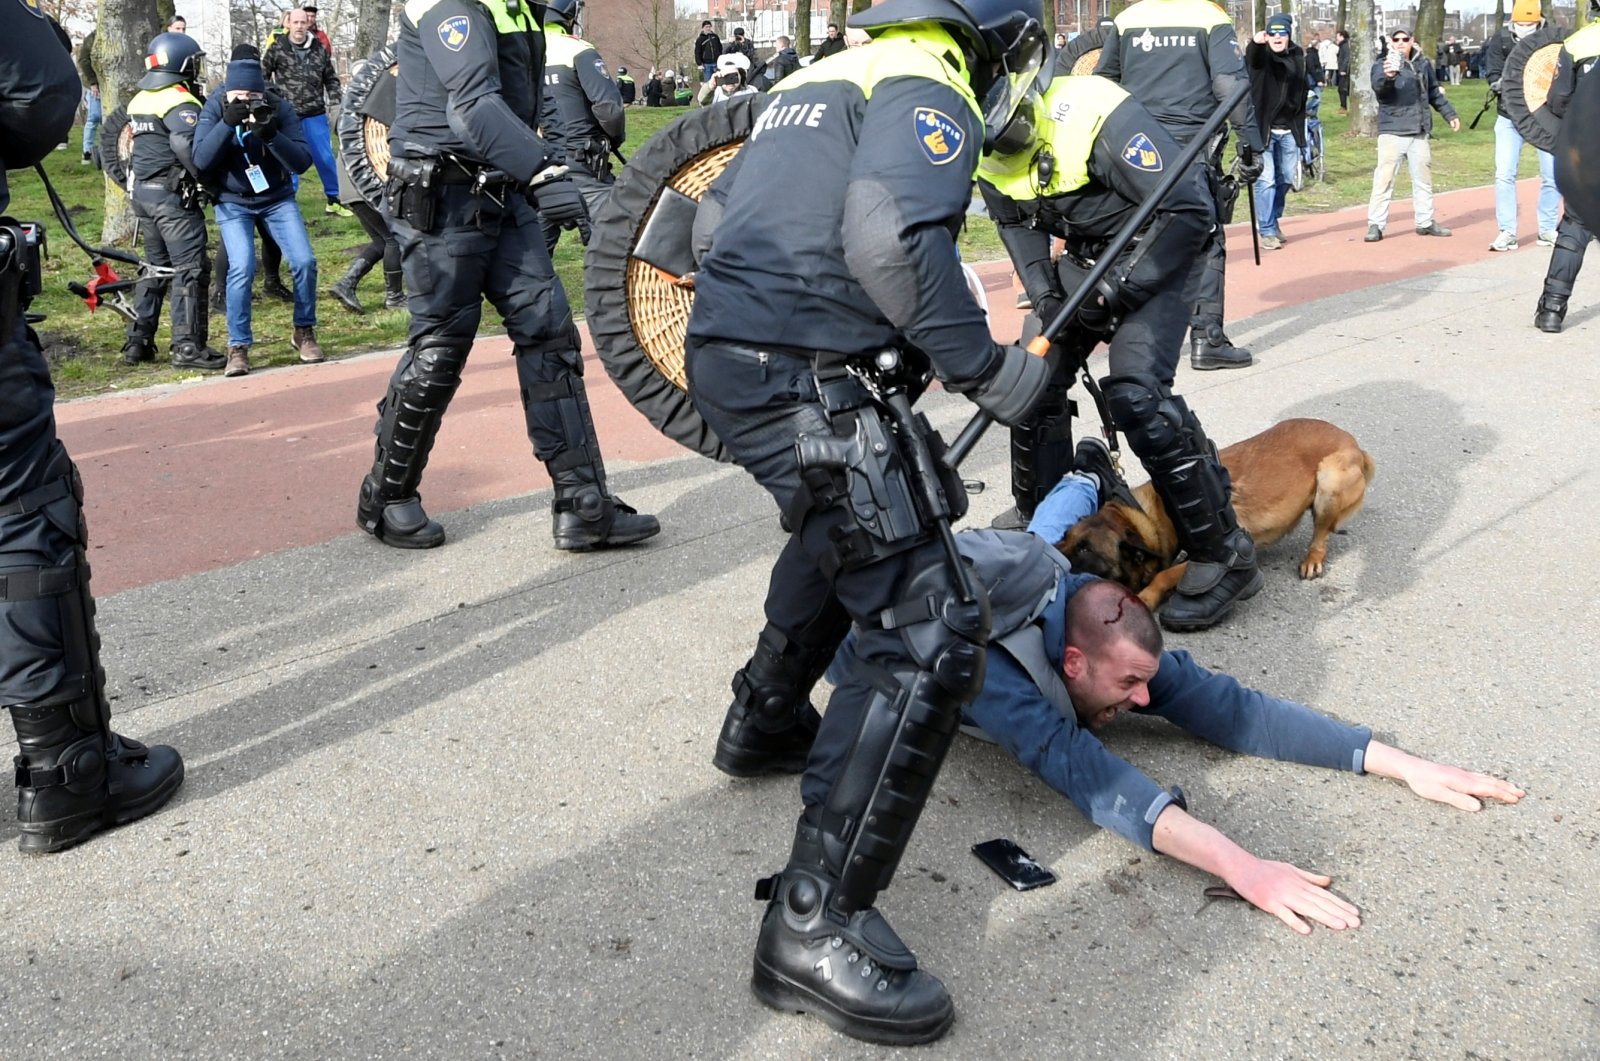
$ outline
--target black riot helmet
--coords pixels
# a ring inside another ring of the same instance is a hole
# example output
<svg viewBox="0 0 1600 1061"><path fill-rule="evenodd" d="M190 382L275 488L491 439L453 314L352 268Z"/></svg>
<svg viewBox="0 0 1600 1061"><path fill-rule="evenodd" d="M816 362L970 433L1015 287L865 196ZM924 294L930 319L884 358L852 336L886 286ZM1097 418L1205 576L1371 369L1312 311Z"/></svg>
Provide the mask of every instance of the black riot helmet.
<svg viewBox="0 0 1600 1061"><path fill-rule="evenodd" d="M892 27L931 22L945 27L965 45L973 89L983 110L985 125L985 151L990 148L1042 71L1048 70L1049 41L1042 27L1043 11L1041 0L886 0L851 17L848 24L872 35Z"/></svg>
<svg viewBox="0 0 1600 1061"><path fill-rule="evenodd" d="M203 80L205 54L198 41L184 33L166 32L152 38L146 51L145 64L147 72L137 84L140 89L153 90L181 83L200 84Z"/></svg>
<svg viewBox="0 0 1600 1061"><path fill-rule="evenodd" d="M545 10L545 22L554 21L570 32L574 31L582 9L582 0L541 0L541 5Z"/></svg>

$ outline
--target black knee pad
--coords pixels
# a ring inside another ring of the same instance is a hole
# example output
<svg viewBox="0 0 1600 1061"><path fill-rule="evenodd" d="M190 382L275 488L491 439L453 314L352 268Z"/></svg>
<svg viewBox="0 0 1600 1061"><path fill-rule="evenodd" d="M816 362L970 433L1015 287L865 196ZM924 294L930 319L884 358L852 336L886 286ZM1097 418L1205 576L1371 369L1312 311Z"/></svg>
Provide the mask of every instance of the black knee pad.
<svg viewBox="0 0 1600 1061"><path fill-rule="evenodd" d="M974 601L963 601L953 573L946 562L922 570L908 580L905 601L883 614L885 629L897 629L912 661L935 677L941 686L964 703L970 701L980 691L985 671L985 648L993 622L988 594L977 578L969 579L976 591Z"/></svg>

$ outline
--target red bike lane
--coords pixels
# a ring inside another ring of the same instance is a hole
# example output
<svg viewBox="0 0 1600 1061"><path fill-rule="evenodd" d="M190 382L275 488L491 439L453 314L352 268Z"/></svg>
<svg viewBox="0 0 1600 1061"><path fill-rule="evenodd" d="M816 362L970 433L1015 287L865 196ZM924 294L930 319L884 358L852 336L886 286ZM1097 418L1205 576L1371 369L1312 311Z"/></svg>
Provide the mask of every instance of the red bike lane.
<svg viewBox="0 0 1600 1061"><path fill-rule="evenodd" d="M372 462L374 411L398 355L392 353L257 373L238 380L215 379L62 403L57 409L59 429L85 480L95 591L106 595L353 533L356 488ZM1481 259L1495 233L1492 189L1485 187L1436 196L1438 221L1456 231L1450 240L1415 236L1409 200L1394 202L1385 241L1365 245L1365 208L1289 218L1282 223L1289 242L1253 266L1247 225L1229 228L1229 320L1445 270ZM429 509L436 515L550 486L525 436L509 340L495 336L478 341L434 448L422 489ZM586 379L606 461L614 470L687 453L660 434L618 393L591 351L586 358ZM1015 338L1021 322L1005 261L975 265L989 297L993 332L999 339ZM1519 187L1524 227L1533 225L1536 179ZM528 533L542 545L549 531L543 518ZM1527 254L1535 239L1531 228L1521 234Z"/></svg>

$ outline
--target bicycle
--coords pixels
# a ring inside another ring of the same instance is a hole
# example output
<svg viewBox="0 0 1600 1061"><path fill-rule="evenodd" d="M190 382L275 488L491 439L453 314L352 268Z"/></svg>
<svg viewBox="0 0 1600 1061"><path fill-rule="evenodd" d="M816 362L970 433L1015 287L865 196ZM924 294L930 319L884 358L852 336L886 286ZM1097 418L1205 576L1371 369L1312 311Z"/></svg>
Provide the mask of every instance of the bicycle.
<svg viewBox="0 0 1600 1061"><path fill-rule="evenodd" d="M1305 121L1305 146L1298 159L1291 181L1292 189L1297 192L1303 190L1307 172L1320 184L1326 179L1326 165L1323 128L1319 116L1321 93L1313 89L1308 92Z"/></svg>

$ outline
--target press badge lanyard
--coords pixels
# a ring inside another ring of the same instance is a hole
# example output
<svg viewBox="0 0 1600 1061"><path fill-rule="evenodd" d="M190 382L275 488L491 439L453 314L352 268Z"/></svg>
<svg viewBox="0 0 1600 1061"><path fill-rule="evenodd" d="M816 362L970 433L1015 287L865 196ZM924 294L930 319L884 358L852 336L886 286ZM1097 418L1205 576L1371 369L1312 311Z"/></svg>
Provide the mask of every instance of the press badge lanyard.
<svg viewBox="0 0 1600 1061"><path fill-rule="evenodd" d="M251 161L248 147L245 141L245 134L242 127L235 127L235 136L247 163L245 174L253 192L258 194L266 192L269 188L269 184L260 165Z"/></svg>

